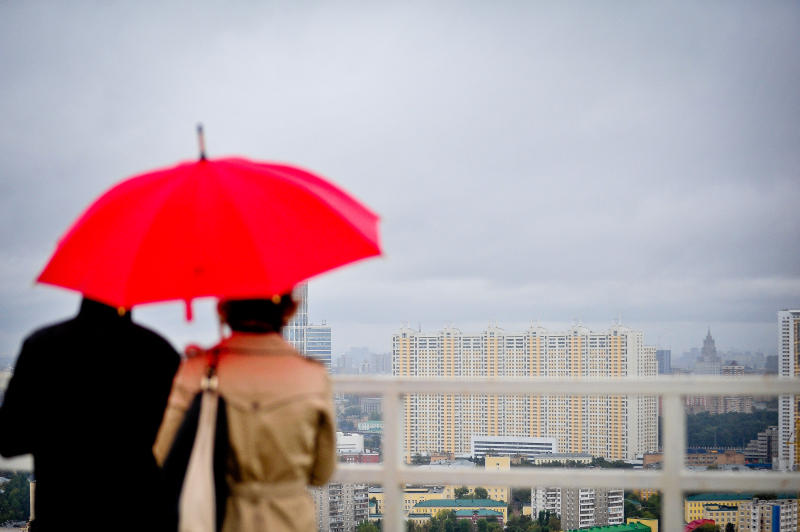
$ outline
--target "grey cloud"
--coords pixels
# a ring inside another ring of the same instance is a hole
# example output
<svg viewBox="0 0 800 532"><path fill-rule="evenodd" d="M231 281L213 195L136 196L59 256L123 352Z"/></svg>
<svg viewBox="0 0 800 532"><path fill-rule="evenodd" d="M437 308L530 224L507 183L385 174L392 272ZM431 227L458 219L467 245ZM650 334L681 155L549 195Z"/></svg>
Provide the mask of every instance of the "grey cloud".
<svg viewBox="0 0 800 532"><path fill-rule="evenodd" d="M578 315L601 323L619 315L688 342L704 324L745 323L740 343L763 344L776 308L800 304L799 216L800 172L800 8L794 3L678 2L667 5L618 4L440 3L241 4L226 6L209 3L170 4L4 3L0 8L0 115L0 190L4 199L0 219L0 353L11 351L26 330L72 308L73 298L48 288L30 290L30 283L70 221L96 196L122 177L196 155L192 125L205 121L210 154L235 154L300 163L340 183L381 213L387 257L321 279L313 284L312 314L340 325L339 342L385 344L398 322L523 323L532 318L565 322ZM182 341L213 327L213 317L188 326L168 308L142 310L142 317Z"/></svg>

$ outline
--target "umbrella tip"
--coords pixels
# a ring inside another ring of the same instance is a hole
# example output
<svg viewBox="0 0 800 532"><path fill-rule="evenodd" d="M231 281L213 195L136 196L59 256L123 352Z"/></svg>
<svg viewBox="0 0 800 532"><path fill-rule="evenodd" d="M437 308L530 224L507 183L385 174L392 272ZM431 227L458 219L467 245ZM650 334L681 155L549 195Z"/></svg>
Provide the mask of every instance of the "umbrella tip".
<svg viewBox="0 0 800 532"><path fill-rule="evenodd" d="M203 161L206 160L205 144L203 127L202 123L197 123L197 131L199 147L199 160Z"/></svg>

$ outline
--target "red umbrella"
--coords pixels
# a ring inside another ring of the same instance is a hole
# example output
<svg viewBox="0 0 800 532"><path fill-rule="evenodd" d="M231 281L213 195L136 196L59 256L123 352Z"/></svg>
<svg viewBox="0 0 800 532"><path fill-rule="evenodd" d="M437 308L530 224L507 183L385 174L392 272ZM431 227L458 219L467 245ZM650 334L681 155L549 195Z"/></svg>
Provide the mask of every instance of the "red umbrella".
<svg viewBox="0 0 800 532"><path fill-rule="evenodd" d="M131 177L112 188L91 205L66 233L37 281L80 291L91 299L127 309L137 304L173 300L187 301L187 317L191 317L189 301L197 297L242 298L265 297L286 292L304 279L351 262L380 254L376 215L341 189L307 171L285 164L255 162L240 158L201 159Z"/></svg>

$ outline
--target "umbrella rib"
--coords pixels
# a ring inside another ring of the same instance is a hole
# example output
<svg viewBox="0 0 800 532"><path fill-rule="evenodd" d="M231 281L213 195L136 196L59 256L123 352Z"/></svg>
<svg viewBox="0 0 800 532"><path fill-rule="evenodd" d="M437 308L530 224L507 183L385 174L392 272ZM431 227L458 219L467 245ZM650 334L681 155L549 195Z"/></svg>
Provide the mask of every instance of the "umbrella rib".
<svg viewBox="0 0 800 532"><path fill-rule="evenodd" d="M245 209L240 209L236 194L227 186L228 182L226 172L220 173L221 168L216 168L215 172L222 177L217 181L219 184L219 190L223 193L230 204L235 207L233 211L239 220L242 227L244 227L253 242L257 242L261 240L254 232L244 215ZM260 252L258 255L260 268L267 284L269 284L270 277L268 273L268 268L265 268L264 260ZM268 296L273 294L264 294Z"/></svg>
<svg viewBox="0 0 800 532"><path fill-rule="evenodd" d="M128 296L133 278L132 273L136 271L136 265L141 259L144 249L144 244L150 236L157 228L154 223L149 223L147 229L142 235L138 244L136 253L130 263L127 274L125 277L124 293L123 298L127 306L140 303L147 303L140 301L131 301ZM159 206L153 209L151 221L157 219L162 213L169 202L174 196L180 192L180 181L186 178L182 175L181 178L172 180L171 189L163 195ZM176 296L173 300L180 299Z"/></svg>

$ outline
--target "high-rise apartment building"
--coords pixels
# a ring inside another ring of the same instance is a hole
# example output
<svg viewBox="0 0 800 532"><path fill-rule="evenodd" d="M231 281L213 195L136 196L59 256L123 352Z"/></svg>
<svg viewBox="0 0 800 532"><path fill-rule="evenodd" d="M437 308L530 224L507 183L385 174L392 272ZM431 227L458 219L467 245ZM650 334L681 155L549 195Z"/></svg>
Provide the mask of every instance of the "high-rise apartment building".
<svg viewBox="0 0 800 532"><path fill-rule="evenodd" d="M556 513L560 516L562 530L568 530L592 527L618 525L624 523L624 491L619 489L568 488L531 488L531 506L534 519L540 511L548 511Z"/></svg>
<svg viewBox="0 0 800 532"><path fill-rule="evenodd" d="M298 308L292 319L283 330L284 338L302 353L320 362L330 370L331 366L331 327L323 321L322 324L313 324L309 322L308 303L308 284L302 284L297 287L294 293L294 297L299 300Z"/></svg>
<svg viewBox="0 0 800 532"><path fill-rule="evenodd" d="M747 461L765 464L771 464L773 468L777 467L777 457L779 445L778 430L778 426L768 426L765 430L758 433L756 438L750 441L745 448L744 453Z"/></svg>
<svg viewBox="0 0 800 532"><path fill-rule="evenodd" d="M410 394L404 402L405 450L407 458L415 454L447 453L470 455L473 436L519 436L557 439L559 452L586 453L611 459L627 459L657 449L657 418L655 397L627 397L622 389L619 396L558 396L474 394ZM575 326L565 332L552 332L540 327L532 327L521 333L508 333L497 327L491 327L479 334L467 335L452 327L435 333L425 333L404 327L393 336L393 374L398 376L509 377L537 376L572 377L650 376L656 374L655 348L643 345L643 333L619 325L602 332L593 332L582 326Z"/></svg>
<svg viewBox="0 0 800 532"><path fill-rule="evenodd" d="M785 395L779 397L779 469L785 471L797 470L800 462L800 443L798 443L798 433L800 433L800 395ZM796 378L800 377L800 310L783 310L778 312L778 368L780 376Z"/></svg>
<svg viewBox="0 0 800 532"><path fill-rule="evenodd" d="M671 359L671 349L656 349L657 373L660 374L672 374Z"/></svg>
<svg viewBox="0 0 800 532"><path fill-rule="evenodd" d="M318 532L353 532L359 523L369 520L369 498L367 486L362 484L351 484L331 482L327 485L309 490L314 500L317 519Z"/></svg>

